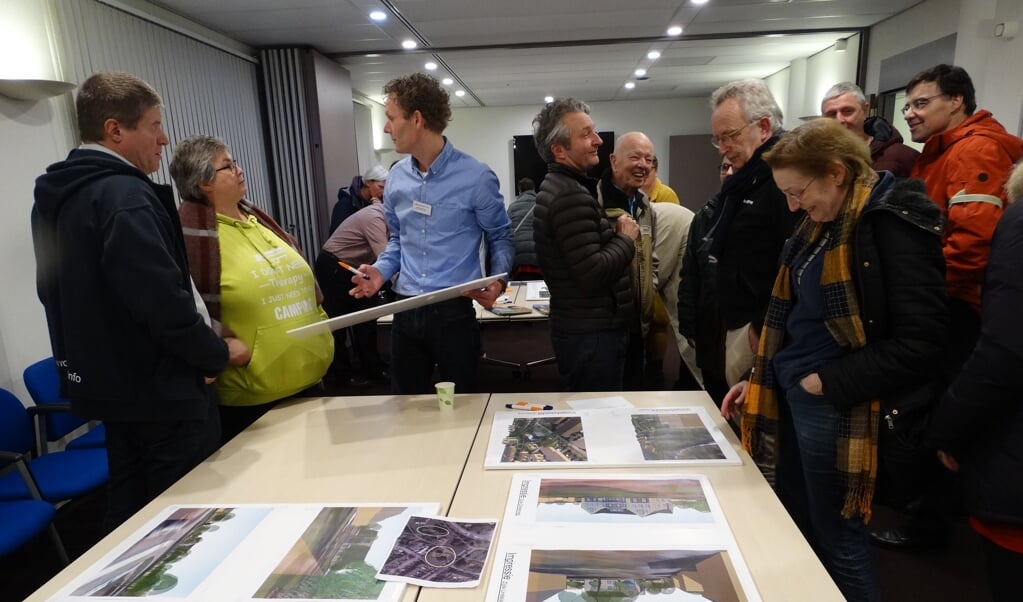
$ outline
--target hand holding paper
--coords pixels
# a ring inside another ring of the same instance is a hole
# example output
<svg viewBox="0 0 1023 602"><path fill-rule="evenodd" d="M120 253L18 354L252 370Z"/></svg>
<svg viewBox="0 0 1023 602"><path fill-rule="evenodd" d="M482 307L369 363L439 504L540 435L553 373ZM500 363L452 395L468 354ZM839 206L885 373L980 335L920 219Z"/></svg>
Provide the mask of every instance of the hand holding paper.
<svg viewBox="0 0 1023 602"><path fill-rule="evenodd" d="M489 309L493 307L497 299L505 291L505 285L503 281L499 280L495 280L485 288L480 290L471 290L464 293L464 295L473 299L480 303L484 308Z"/></svg>

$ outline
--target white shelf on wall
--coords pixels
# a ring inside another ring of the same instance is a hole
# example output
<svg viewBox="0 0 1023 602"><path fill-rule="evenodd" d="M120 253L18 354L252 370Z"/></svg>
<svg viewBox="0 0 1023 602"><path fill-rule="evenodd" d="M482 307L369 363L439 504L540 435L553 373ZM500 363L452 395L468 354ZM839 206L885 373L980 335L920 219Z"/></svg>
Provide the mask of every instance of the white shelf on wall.
<svg viewBox="0 0 1023 602"><path fill-rule="evenodd" d="M76 85L67 82L50 80L24 79L8 79L0 78L0 95L19 100L35 101L61 95L72 90Z"/></svg>

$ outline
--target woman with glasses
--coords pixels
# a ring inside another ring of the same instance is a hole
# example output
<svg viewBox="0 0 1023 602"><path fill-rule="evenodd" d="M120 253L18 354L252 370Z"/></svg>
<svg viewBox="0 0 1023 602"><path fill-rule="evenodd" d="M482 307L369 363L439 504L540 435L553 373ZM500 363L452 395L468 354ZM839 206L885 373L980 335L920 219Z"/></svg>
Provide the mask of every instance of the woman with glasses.
<svg viewBox="0 0 1023 602"><path fill-rule="evenodd" d="M328 318L319 304L322 299L311 269L299 251L296 240L284 231L272 218L244 198L247 192L245 173L222 139L196 134L178 144L169 170L183 201L179 209L192 277L209 311L213 326L222 336L240 339L251 353L234 359L215 383L221 407L222 441L226 442L272 407L273 403L319 383L333 359L333 338L330 332L303 339L288 336L285 331Z"/></svg>
<svg viewBox="0 0 1023 602"><path fill-rule="evenodd" d="M898 449L893 442L911 440L940 392L938 373L948 323L941 244L942 216L917 179L897 181L889 172L874 173L868 147L861 139L832 119L817 119L786 133L764 157L792 212L802 210L805 214L783 251L751 377L730 390L721 409L726 418L741 412L741 441L765 474L774 478L776 492L811 543L848 601L880 600L879 584L871 559L866 530L877 478L887 485L889 453ZM883 461L877 462L879 439Z"/></svg>

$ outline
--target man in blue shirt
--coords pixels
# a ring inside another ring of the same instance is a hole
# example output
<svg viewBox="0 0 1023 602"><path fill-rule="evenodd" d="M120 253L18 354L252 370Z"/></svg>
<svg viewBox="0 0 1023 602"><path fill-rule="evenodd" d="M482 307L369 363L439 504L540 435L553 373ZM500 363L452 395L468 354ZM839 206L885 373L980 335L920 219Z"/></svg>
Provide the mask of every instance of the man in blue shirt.
<svg viewBox="0 0 1023 602"><path fill-rule="evenodd" d="M363 265L358 269L371 277L368 281L354 276L351 294L359 298L375 294L386 280L399 273L394 289L398 300L446 288L484 276L479 248L485 243L491 273L511 272L514 256L511 227L495 173L487 166L453 147L442 134L451 116L448 94L435 78L417 73L390 81L383 89L387 96L385 133L390 135L398 152L412 155L398 162L389 173L384 208L389 230L388 245L373 265ZM395 315L392 327L391 360L392 389L399 395L432 392L434 365L438 367L440 380L454 381L458 391L476 391L481 350L479 329L471 298L490 308L507 284L500 280L464 296Z"/></svg>

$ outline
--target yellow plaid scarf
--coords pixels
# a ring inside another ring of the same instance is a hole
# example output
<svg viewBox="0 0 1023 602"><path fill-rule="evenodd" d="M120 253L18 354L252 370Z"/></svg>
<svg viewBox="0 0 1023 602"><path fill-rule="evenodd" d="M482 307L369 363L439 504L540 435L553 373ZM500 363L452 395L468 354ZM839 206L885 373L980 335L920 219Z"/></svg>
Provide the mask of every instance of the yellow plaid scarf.
<svg viewBox="0 0 1023 602"><path fill-rule="evenodd" d="M782 255L782 265L776 278L746 397L741 429L742 445L773 484L777 455L778 397L772 359L784 341L785 327L792 304L791 272L796 261L802 261L803 251L813 248L827 232L829 239L825 241L821 285L825 299L826 325L829 332L840 346L850 352L867 344L851 272L853 232L878 176L871 171L871 176L855 183L850 197L834 221L829 223L816 223L804 217ZM840 420L837 447L837 467L845 486L845 499L842 511L843 517L862 516L864 522L869 521L876 478L877 446L880 405L878 399L852 407Z"/></svg>

